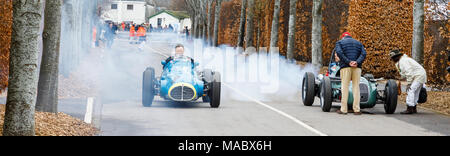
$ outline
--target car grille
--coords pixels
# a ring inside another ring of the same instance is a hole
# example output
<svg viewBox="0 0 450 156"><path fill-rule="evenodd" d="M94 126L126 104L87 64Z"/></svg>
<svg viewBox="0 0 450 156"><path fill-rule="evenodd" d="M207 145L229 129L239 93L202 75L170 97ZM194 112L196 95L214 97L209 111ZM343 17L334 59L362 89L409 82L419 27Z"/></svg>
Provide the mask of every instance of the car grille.
<svg viewBox="0 0 450 156"><path fill-rule="evenodd" d="M191 101L195 99L196 94L193 87L186 85L182 84L180 85L175 87L171 89L170 93L169 94L171 99L175 101Z"/></svg>
<svg viewBox="0 0 450 156"><path fill-rule="evenodd" d="M360 84L360 88L361 100L360 102L365 103L369 101L369 89L367 85L365 84Z"/></svg>

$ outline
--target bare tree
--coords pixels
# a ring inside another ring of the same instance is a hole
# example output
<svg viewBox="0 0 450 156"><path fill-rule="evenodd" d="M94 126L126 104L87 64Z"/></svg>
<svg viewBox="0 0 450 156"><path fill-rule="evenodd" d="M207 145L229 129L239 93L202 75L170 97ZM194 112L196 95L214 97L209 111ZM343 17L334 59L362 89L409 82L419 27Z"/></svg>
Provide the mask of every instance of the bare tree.
<svg viewBox="0 0 450 156"><path fill-rule="evenodd" d="M195 36L196 30L196 21L197 23L195 8L196 8L195 5L196 0L185 0L186 5L188 9L187 11L189 12L192 23L191 21L191 33L192 35L190 36Z"/></svg>
<svg viewBox="0 0 450 156"><path fill-rule="evenodd" d="M298 0L290 0L290 5L289 22L288 35L287 54L287 59L289 60L293 60L294 58L295 39L296 25L296 20L297 4Z"/></svg>
<svg viewBox="0 0 450 156"><path fill-rule="evenodd" d="M253 45L254 25L253 21L254 17L254 4L255 4L254 0L248 0L247 7L246 23L247 27L246 28L246 37L245 35L246 48L254 46Z"/></svg>
<svg viewBox="0 0 450 156"><path fill-rule="evenodd" d="M211 42L211 22L212 6L212 0L207 0L208 11L207 14L207 25L206 23L207 30L207 34L206 38L205 38L208 44L212 43Z"/></svg>
<svg viewBox="0 0 450 156"><path fill-rule="evenodd" d="M39 52L38 45L40 25L41 17L42 19L41 10L43 1L39 0L13 0L13 21L11 41L9 83L5 117L4 121L3 136L35 136L35 123L34 116L38 82L38 60Z"/></svg>
<svg viewBox="0 0 450 156"><path fill-rule="evenodd" d="M188 7L187 6L189 14L190 12L192 23L192 27L191 32L195 38L204 38L206 32L205 28L206 14L206 1L208 0L186 0L185 2Z"/></svg>
<svg viewBox="0 0 450 156"><path fill-rule="evenodd" d="M421 64L425 63L424 62L424 22L425 18L424 9L424 0L414 0L414 11L413 15L414 20L413 37L412 51L412 55L415 60Z"/></svg>
<svg viewBox="0 0 450 156"><path fill-rule="evenodd" d="M219 29L220 15L222 4L222 0L216 0L215 16L214 23L213 42L213 46L217 46L218 44L218 33Z"/></svg>
<svg viewBox="0 0 450 156"><path fill-rule="evenodd" d="M274 50L271 48L279 47L277 46L279 34L278 33L279 26L280 12L280 6L281 0L275 0L274 11L272 25L271 35L270 46L270 51Z"/></svg>
<svg viewBox="0 0 450 156"><path fill-rule="evenodd" d="M322 18L322 10L323 0L313 0L313 5L312 14L313 18L312 27L312 64L317 67L322 67Z"/></svg>
<svg viewBox="0 0 450 156"><path fill-rule="evenodd" d="M207 31L206 26L207 14L206 16L207 2L208 1L210 0L200 0L201 4L200 7L201 5L201 19L202 23L201 21L202 33L202 39L205 40L206 40Z"/></svg>
<svg viewBox="0 0 450 156"><path fill-rule="evenodd" d="M245 22L246 8L247 0L242 0L241 5L242 5L241 8L240 22L239 27L238 37L237 44L236 46L238 47L242 47L244 42L244 38L245 32L244 34L245 30Z"/></svg>
<svg viewBox="0 0 450 156"><path fill-rule="evenodd" d="M39 78L38 89L38 93L36 107L36 111L57 113L58 97L58 91L59 59L61 24L61 10L62 0L46 0L45 7L43 41L43 50L42 59Z"/></svg>

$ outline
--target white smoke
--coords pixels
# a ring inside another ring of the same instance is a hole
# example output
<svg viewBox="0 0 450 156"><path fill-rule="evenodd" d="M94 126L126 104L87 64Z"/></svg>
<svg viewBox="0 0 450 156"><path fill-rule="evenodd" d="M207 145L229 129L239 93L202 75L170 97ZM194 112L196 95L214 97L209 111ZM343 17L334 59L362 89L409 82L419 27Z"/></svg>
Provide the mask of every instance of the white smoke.
<svg viewBox="0 0 450 156"><path fill-rule="evenodd" d="M270 102L287 101L294 102L300 100L301 81L305 72L319 73L312 65L302 66L287 60L276 51L268 53L266 48L259 48L258 52L253 48L247 48L246 52L241 52L234 47L223 45L219 47L211 47L202 40L187 40L183 34L167 33L150 33L148 43L141 45L127 43L128 36L127 32L119 33L112 48L90 48L92 41L92 26L102 26L94 14L85 14L79 9L83 6L93 4L74 1L64 4L61 61L62 74L69 72L75 77L95 89L103 100L132 100L137 101L141 100L142 74L148 66L155 68L157 77L161 74L161 68L160 61L154 60L165 60L166 55L173 54L175 44L183 44L186 48L186 54L200 63L199 71L206 69L212 69L222 74L222 83L241 91L252 97L261 101ZM223 86L223 100L247 101L246 99ZM89 26L82 24L87 22Z"/></svg>

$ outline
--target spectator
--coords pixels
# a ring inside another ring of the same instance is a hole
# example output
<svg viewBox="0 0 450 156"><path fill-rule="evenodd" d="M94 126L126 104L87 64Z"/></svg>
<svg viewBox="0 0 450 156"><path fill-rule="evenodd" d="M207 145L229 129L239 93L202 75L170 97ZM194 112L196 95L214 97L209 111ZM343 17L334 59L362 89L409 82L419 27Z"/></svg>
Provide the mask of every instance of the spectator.
<svg viewBox="0 0 450 156"><path fill-rule="evenodd" d="M337 111L339 115L340 114L344 114L344 115L348 113L348 108L349 86L351 80L353 89L352 90L354 99L353 102L353 110L355 115L362 115L360 108L360 98L361 100L360 91L360 87L359 89L361 75L362 71L362 65L365 60L366 56L366 52L363 44L356 40L351 37L350 33L347 32L342 35L342 40L338 41L336 45L336 52L340 61L340 65L341 69L340 73L342 84L341 92L342 91L341 109Z"/></svg>
<svg viewBox="0 0 450 156"><path fill-rule="evenodd" d="M174 30L174 28L170 23L168 29L169 32L173 32Z"/></svg>
<svg viewBox="0 0 450 156"><path fill-rule="evenodd" d="M115 35L115 29L113 25L113 23L109 23L109 27L106 29L105 36L107 48L111 48L114 41Z"/></svg>
<svg viewBox="0 0 450 156"><path fill-rule="evenodd" d="M189 39L189 35L190 35L188 27L186 25L184 32L185 30L186 38L187 39Z"/></svg>

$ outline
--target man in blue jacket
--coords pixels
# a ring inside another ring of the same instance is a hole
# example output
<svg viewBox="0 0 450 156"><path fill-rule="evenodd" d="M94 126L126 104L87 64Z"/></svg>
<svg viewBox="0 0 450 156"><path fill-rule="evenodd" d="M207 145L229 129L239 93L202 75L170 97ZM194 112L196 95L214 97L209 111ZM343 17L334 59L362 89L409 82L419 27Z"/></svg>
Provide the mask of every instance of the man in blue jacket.
<svg viewBox="0 0 450 156"><path fill-rule="evenodd" d="M342 84L341 92L342 91L341 109L337 111L339 115L340 114L346 115L348 112L348 105L349 89L350 81L352 81L352 88L354 100L353 103L353 110L355 115L362 115L360 108L360 99L361 99L359 86L362 70L362 65L366 58L367 53L362 43L356 40L351 37L350 33L347 32L342 35L342 40L338 41L336 45L336 50L335 48L337 54L340 59L340 65L341 69L340 73Z"/></svg>

